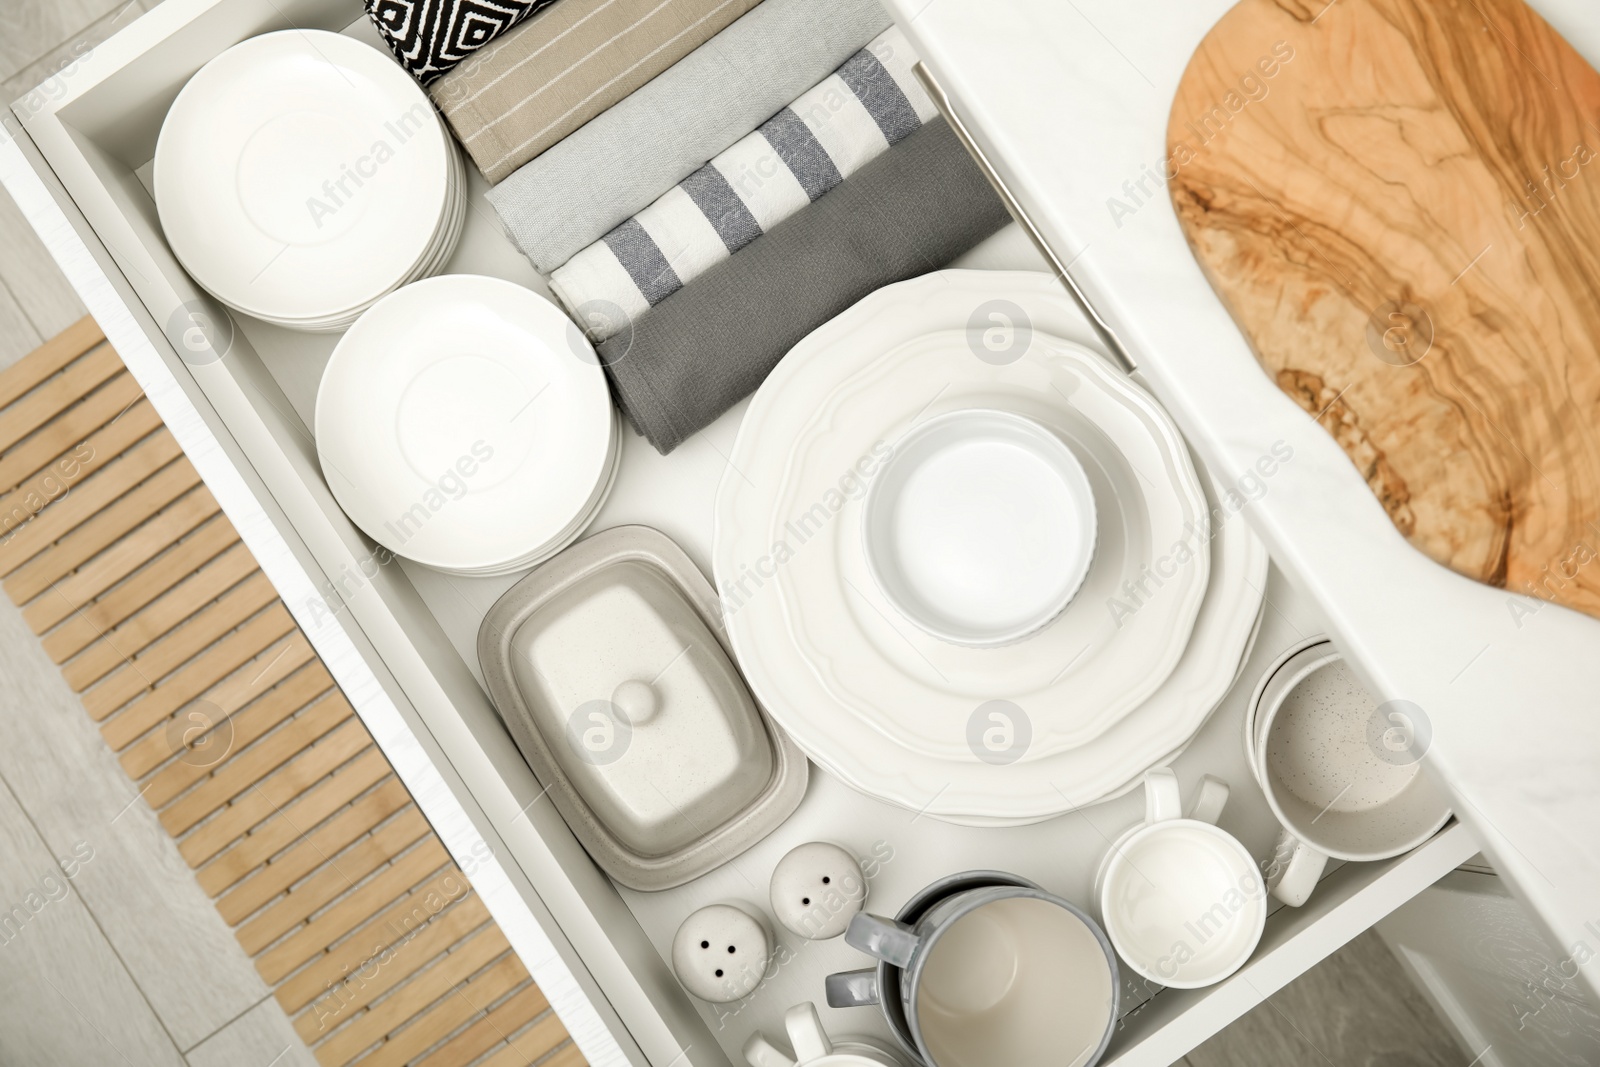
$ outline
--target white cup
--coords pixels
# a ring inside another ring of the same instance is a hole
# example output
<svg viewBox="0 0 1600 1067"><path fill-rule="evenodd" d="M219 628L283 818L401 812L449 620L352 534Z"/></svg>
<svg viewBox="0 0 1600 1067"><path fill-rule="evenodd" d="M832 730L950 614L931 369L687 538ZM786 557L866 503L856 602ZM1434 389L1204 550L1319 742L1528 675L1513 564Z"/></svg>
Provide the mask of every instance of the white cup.
<svg viewBox="0 0 1600 1067"><path fill-rule="evenodd" d="M1422 770L1420 760L1426 746L1391 748L1376 741L1403 712L1387 713L1361 685L1329 640L1324 635L1303 641L1285 652L1257 685L1245 722L1246 758L1283 830L1270 865L1268 883L1274 896L1292 907L1305 903L1331 857L1361 863L1400 856L1428 839L1451 818L1448 797ZM1417 724L1406 722L1403 729L1413 731Z"/></svg>
<svg viewBox="0 0 1600 1067"><path fill-rule="evenodd" d="M1095 896L1108 937L1125 963L1147 979L1171 988L1199 988L1221 981L1247 962L1263 934L1266 915L1266 888L1252 856L1238 840L1216 826L1229 791L1225 782L1206 775L1193 808L1185 817L1176 776L1169 768L1154 768L1145 775L1146 821L1124 833L1109 849L1097 874Z"/></svg>
<svg viewBox="0 0 1600 1067"><path fill-rule="evenodd" d="M904 1063L898 1056L863 1039L831 1040L824 1030L813 1003L807 1002L793 1006L785 1015L785 1027L793 1053L785 1053L759 1032L752 1034L742 1051L750 1067L904 1067Z"/></svg>

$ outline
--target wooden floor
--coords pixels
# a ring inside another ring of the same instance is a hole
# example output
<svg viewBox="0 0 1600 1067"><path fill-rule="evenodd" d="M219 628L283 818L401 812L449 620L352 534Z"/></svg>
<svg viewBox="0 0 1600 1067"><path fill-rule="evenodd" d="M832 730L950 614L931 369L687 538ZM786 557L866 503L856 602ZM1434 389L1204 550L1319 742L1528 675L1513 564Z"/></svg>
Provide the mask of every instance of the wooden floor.
<svg viewBox="0 0 1600 1067"><path fill-rule="evenodd" d="M0 1063L29 1065L171 1064L190 1067L288 1067L315 1063L284 1007L208 897L156 811L148 805L17 610L0 598L0 887ZM1376 936L1368 932L1182 1060L1189 1067L1261 1067L1300 1064L1340 1067L1466 1067L1462 1056ZM75 51L103 40L159 0L0 0L0 95L8 101L50 77ZM0 368L7 368L86 313L9 198L0 193ZM25 907L25 925L6 924L5 911ZM62 859L77 873L65 882Z"/></svg>

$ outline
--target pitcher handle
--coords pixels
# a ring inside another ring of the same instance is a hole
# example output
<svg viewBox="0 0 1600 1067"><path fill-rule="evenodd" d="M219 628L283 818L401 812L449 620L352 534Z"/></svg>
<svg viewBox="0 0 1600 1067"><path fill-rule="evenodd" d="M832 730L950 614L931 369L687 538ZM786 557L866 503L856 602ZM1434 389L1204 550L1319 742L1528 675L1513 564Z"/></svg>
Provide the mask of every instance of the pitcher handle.
<svg viewBox="0 0 1600 1067"><path fill-rule="evenodd" d="M854 948L899 967L908 966L919 944L919 938L912 926L893 920L861 912L852 917L845 934L845 941Z"/></svg>
<svg viewBox="0 0 1600 1067"><path fill-rule="evenodd" d="M1176 775L1169 767L1156 767L1147 771L1144 778L1146 807L1145 824L1180 818L1182 814L1181 792Z"/></svg>
<svg viewBox="0 0 1600 1067"><path fill-rule="evenodd" d="M1325 869L1328 859L1326 855L1293 835L1289 830L1284 829L1275 846L1267 881L1272 895L1288 906L1299 907L1306 902Z"/></svg>
<svg viewBox="0 0 1600 1067"><path fill-rule="evenodd" d="M1226 782L1209 774L1202 777L1198 794L1189 813L1188 818L1215 825L1218 821L1230 795L1230 789Z"/></svg>
<svg viewBox="0 0 1600 1067"><path fill-rule="evenodd" d="M835 1008L874 1006L881 1004L875 967L828 975L825 980L825 998L828 1005Z"/></svg>
<svg viewBox="0 0 1600 1067"><path fill-rule="evenodd" d="M743 1054L750 1067L797 1067L796 1061L785 1054L775 1046L760 1032L754 1032L743 1046Z"/></svg>
<svg viewBox="0 0 1600 1067"><path fill-rule="evenodd" d="M824 1029L814 1006L810 1001L792 1006L785 1016L785 1026L797 1060L802 1064L820 1060L832 1054L832 1045Z"/></svg>

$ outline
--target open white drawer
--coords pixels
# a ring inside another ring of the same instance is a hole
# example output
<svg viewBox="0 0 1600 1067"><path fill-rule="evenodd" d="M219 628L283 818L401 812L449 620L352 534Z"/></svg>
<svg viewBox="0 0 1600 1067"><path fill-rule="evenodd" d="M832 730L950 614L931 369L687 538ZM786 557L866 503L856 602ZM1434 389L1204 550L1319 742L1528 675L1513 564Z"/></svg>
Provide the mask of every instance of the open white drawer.
<svg viewBox="0 0 1600 1067"><path fill-rule="evenodd" d="M802 808L777 832L734 862L687 886L654 895L619 890L594 866L541 790L488 701L477 673L473 641L483 614L513 579L456 579L404 563L376 566L371 547L337 507L319 471L309 427L319 373L336 340L239 318L231 349L221 360L191 365L169 338L200 294L175 262L161 235L146 183L160 120L186 79L215 54L243 38L288 25L363 32L358 0L169 0L15 107L0 154L0 173L184 448L592 1063L726 1065L754 1028L775 1029L790 1004L822 998L822 976L866 963L841 941L786 944L769 979L752 998L721 1010L690 1000L673 977L664 952L681 918L704 903L735 898L766 908L767 880L776 859L801 841L830 837L874 860L870 904L891 912L916 889L946 873L979 866L1012 870L1082 903L1106 844L1143 812L1137 794L1030 828L962 829L863 798L817 770ZM1225 983L1196 993L1126 988L1125 1017L1105 1063L1169 1064L1479 850L1464 826L1452 825L1425 846L1394 862L1335 868L1305 908L1277 910L1254 960ZM709 572L713 501L743 406L666 459L628 433L618 484L592 530L634 521L660 528ZM1263 859L1278 829L1244 764L1240 735L1245 702L1256 678L1283 648L1327 625L1317 605L1273 569L1259 639L1240 682L1175 767L1186 786L1212 772L1234 787L1223 825ZM466 236L447 270L498 275L545 292L544 282L498 232L476 176ZM966 258L972 266L1039 269L1043 262L1014 226ZM832 1032L888 1035L875 1012L823 1012Z"/></svg>

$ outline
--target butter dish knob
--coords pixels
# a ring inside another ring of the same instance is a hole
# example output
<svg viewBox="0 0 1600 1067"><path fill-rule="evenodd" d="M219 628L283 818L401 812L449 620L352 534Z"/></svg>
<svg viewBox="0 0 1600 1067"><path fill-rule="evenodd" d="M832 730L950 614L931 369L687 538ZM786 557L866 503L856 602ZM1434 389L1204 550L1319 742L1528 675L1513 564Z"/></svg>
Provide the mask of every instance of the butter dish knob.
<svg viewBox="0 0 1600 1067"><path fill-rule="evenodd" d="M650 721L660 709L660 696L650 683L636 679L621 682L613 692L611 700L614 705L621 710L631 725L637 727Z"/></svg>

